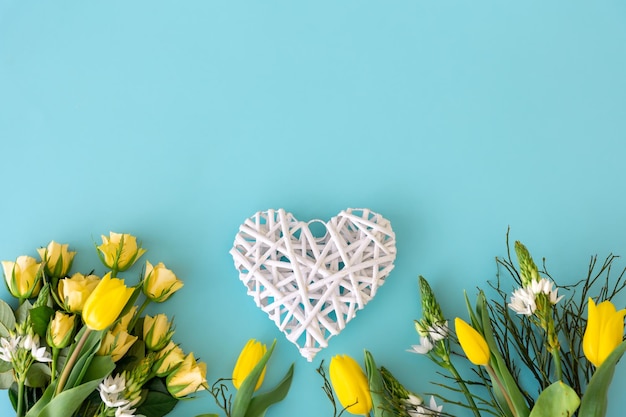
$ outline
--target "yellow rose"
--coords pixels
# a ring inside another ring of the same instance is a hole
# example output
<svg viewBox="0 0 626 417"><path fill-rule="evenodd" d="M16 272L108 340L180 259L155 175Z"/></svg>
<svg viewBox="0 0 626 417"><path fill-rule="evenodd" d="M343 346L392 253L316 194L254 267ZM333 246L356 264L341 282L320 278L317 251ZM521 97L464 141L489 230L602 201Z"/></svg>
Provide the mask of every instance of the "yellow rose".
<svg viewBox="0 0 626 417"><path fill-rule="evenodd" d="M329 374L331 383L340 403L350 413L357 415L368 415L372 407L372 400L367 377L357 362L349 356L345 355L337 355L331 358L329 369Z"/></svg>
<svg viewBox="0 0 626 417"><path fill-rule="evenodd" d="M129 312L125 313L122 317L121 316L118 323L120 327L126 330L128 330L130 324L132 320L135 316L137 312L137 307L138 306L134 305L127 311Z"/></svg>
<svg viewBox="0 0 626 417"><path fill-rule="evenodd" d="M467 323L458 317L455 320L455 328L457 337L461 346L467 357L473 364L485 366L489 364L490 358L490 350L484 338L480 333Z"/></svg>
<svg viewBox="0 0 626 417"><path fill-rule="evenodd" d="M170 340L167 346L160 350L157 357L160 362L156 371L156 375L160 377L164 377L173 371L178 365L182 363L185 358L185 355L183 351L180 347Z"/></svg>
<svg viewBox="0 0 626 417"><path fill-rule="evenodd" d="M254 339L250 339L243 348L234 367L232 377L232 382L236 389L239 389L243 382L253 369L259 362L263 356L267 351L266 345L259 342ZM255 391L259 389L264 379L266 369L264 368L259 378L255 387Z"/></svg>
<svg viewBox="0 0 626 417"><path fill-rule="evenodd" d="M201 362L197 363L192 353L189 353L176 369L166 377L166 382L167 388L171 395L177 398L181 398L203 389L207 389L206 372L206 364Z"/></svg>
<svg viewBox="0 0 626 417"><path fill-rule="evenodd" d="M162 302L169 298L174 293L183 287L183 282L179 280L173 272L165 267L164 263L159 263L154 266L147 261L143 283L143 293L151 300L157 302Z"/></svg>
<svg viewBox="0 0 626 417"><path fill-rule="evenodd" d="M102 340L100 348L96 355L103 356L111 355L113 361L117 362L123 357L138 338L129 334L126 329L122 328L118 323L113 329L106 332Z"/></svg>
<svg viewBox="0 0 626 417"><path fill-rule="evenodd" d="M2 261L5 278L9 290L14 297L21 299L25 299L37 296L41 287L42 268L43 264L38 262L33 258L29 256L19 256L15 262L7 261Z"/></svg>
<svg viewBox="0 0 626 417"><path fill-rule="evenodd" d="M46 340L49 345L54 348L61 349L69 345L72 339L75 323L75 315L69 315L57 310L49 325L46 334Z"/></svg>
<svg viewBox="0 0 626 417"><path fill-rule="evenodd" d="M85 302L100 281L100 278L94 275L90 275L86 276L80 273L74 273L71 278L66 278L59 280L58 287L58 294L65 310L74 313L81 313Z"/></svg>
<svg viewBox="0 0 626 417"><path fill-rule="evenodd" d="M132 266L138 258L142 256L146 251L137 245L136 238L129 234L122 234L111 232L109 237L102 235L102 244L97 247L101 261L109 268L115 271L124 271Z"/></svg>
<svg viewBox="0 0 626 417"><path fill-rule="evenodd" d="M60 244L54 241L51 241L46 248L41 248L37 250L41 258L45 265L45 273L50 277L61 278L66 276L70 269L76 252L68 251L68 244Z"/></svg>
<svg viewBox="0 0 626 417"><path fill-rule="evenodd" d="M133 292L133 288L127 287L122 279L112 278L110 272L103 277L84 304L82 314L83 320L88 327L93 330L103 330L110 326L118 317L130 298Z"/></svg>
<svg viewBox="0 0 626 417"><path fill-rule="evenodd" d="M624 318L626 314L626 309L617 311L614 305L608 300L596 305L592 299L589 298L587 326L583 338L583 351L588 360L597 367L601 365L611 353L623 340L624 326Z"/></svg>
<svg viewBox="0 0 626 417"><path fill-rule="evenodd" d="M170 341L174 332L172 324L165 314L158 314L154 317L146 315L144 319L143 330L143 339L148 350L154 351L158 351L164 348Z"/></svg>

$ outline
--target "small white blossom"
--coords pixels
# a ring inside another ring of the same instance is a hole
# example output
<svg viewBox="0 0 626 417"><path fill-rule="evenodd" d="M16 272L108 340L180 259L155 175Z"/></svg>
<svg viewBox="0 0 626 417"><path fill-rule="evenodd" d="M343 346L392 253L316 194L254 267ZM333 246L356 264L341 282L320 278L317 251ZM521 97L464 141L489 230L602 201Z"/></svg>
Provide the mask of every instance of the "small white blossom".
<svg viewBox="0 0 626 417"><path fill-rule="evenodd" d="M429 337L425 336L421 336L420 339L420 344L418 345L412 345L410 350L407 350L410 352L420 354L426 354L430 352L434 347L434 346Z"/></svg>
<svg viewBox="0 0 626 417"><path fill-rule="evenodd" d="M407 410L411 417L424 417L439 416L443 408L443 405L437 405L435 398L431 395L428 408L421 405L422 404L412 407Z"/></svg>
<svg viewBox="0 0 626 417"><path fill-rule="evenodd" d="M14 359L21 340L21 336L11 335L8 337L4 337L0 338L0 359L6 362L13 362L13 358Z"/></svg>
<svg viewBox="0 0 626 417"><path fill-rule="evenodd" d="M553 306L560 301L564 296L558 296L558 289L553 289L554 283L546 278L542 278L539 280L535 280L525 287L519 288L513 292L509 306L514 311L519 314L527 315L528 316L533 315L537 307L536 302L537 295L542 294L546 295Z"/></svg>
<svg viewBox="0 0 626 417"><path fill-rule="evenodd" d="M102 400L105 405L110 408L114 408L123 407L129 405L129 401L124 398L123 393L125 389L125 378L123 374L117 374L115 377L109 376L105 378L98 388Z"/></svg>

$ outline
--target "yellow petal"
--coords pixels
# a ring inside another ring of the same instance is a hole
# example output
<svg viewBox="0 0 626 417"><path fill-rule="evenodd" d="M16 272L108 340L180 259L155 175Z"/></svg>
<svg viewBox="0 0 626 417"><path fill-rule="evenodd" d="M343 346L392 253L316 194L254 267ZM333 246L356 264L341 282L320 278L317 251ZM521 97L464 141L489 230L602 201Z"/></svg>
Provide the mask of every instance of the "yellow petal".
<svg viewBox="0 0 626 417"><path fill-rule="evenodd" d="M455 326L457 337L462 348L469 360L476 365L480 365L483 366L488 364L490 359L490 350L484 338L477 330L461 319L457 317L455 320Z"/></svg>
<svg viewBox="0 0 626 417"><path fill-rule="evenodd" d="M372 407L372 401L367 378L361 367L354 359L347 355L338 355L331 358L329 369L330 380L337 397L344 408L350 413L358 415L364 415L368 414Z"/></svg>

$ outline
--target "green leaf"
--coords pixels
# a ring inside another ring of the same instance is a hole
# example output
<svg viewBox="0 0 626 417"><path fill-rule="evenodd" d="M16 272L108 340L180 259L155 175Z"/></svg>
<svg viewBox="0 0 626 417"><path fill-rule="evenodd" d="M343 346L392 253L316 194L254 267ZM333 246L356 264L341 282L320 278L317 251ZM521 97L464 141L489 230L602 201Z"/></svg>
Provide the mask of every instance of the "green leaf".
<svg viewBox="0 0 626 417"><path fill-rule="evenodd" d="M382 417L390 414L386 412L387 408L384 395L384 388L382 376L378 368L377 367L373 357L369 351L365 350L365 365L372 401L372 408L375 417Z"/></svg>
<svg viewBox="0 0 626 417"><path fill-rule="evenodd" d="M26 377L26 386L32 387L36 387L41 388L46 386L50 380L51 376L51 372L49 367L42 363L33 363L28 370Z"/></svg>
<svg viewBox="0 0 626 417"><path fill-rule="evenodd" d="M0 337L5 337L9 336L9 331L14 329L16 323L15 316L12 309L5 301L0 299Z"/></svg>
<svg viewBox="0 0 626 417"><path fill-rule="evenodd" d="M276 340L274 340L269 350L265 353L261 359L242 383L234 398L231 417L244 417L250 404L258 380L276 345Z"/></svg>
<svg viewBox="0 0 626 417"><path fill-rule="evenodd" d="M294 364L292 363L282 380L270 391L252 398L252 399L244 417L260 417L264 416L266 411L270 406L283 400L287 395L292 381L294 368Z"/></svg>
<svg viewBox="0 0 626 417"><path fill-rule="evenodd" d="M25 322L29 316L29 312L32 307L31 303L27 300L21 304L15 312L15 314L16 322L21 324Z"/></svg>
<svg viewBox="0 0 626 417"><path fill-rule="evenodd" d="M47 328L51 317L54 313L53 309L47 306L43 305L44 306L35 307L30 310L30 317L33 329L41 338L45 339L46 335Z"/></svg>
<svg viewBox="0 0 626 417"><path fill-rule="evenodd" d="M179 400L166 393L155 391L148 391L145 401L140 405L137 411L137 415L143 415L149 417L162 417L166 415L171 411L172 411L177 404Z"/></svg>
<svg viewBox="0 0 626 417"><path fill-rule="evenodd" d="M72 415L81 406L83 402L98 386L101 380L99 379L87 382L71 389L65 390L52 398L56 384L51 384L46 390L43 396L40 400L26 415L26 417L66 417Z"/></svg>
<svg viewBox="0 0 626 417"><path fill-rule="evenodd" d="M81 348L77 359L73 366L64 388L67 389L77 386L83 382L84 374L88 369L91 362L99 348L103 332L101 331L90 331L84 344ZM76 337L76 339L80 341L87 329L83 327ZM76 346L73 346L72 350L68 354L68 358L71 357Z"/></svg>
<svg viewBox="0 0 626 417"><path fill-rule="evenodd" d="M607 358L596 370L589 383L582 398L579 413L579 417L605 417L608 403L608 391L615 372L615 368L617 363L626 351L626 340L614 349L612 353Z"/></svg>
<svg viewBox="0 0 626 417"><path fill-rule="evenodd" d="M560 381L557 381L543 390L537 399L529 417L567 417L572 416L580 404L580 400L577 394L572 388Z"/></svg>
<svg viewBox="0 0 626 417"><path fill-rule="evenodd" d="M14 377L12 367L11 367L9 371L7 371L0 373L0 389L9 389L14 382Z"/></svg>
<svg viewBox="0 0 626 417"><path fill-rule="evenodd" d="M491 352L491 358L490 363L495 373L500 380L513 405L514 410L508 410L508 405L500 388L496 381L492 381L493 391L501 407L508 416L513 415L520 417L528 417L530 412L526 400L519 387L516 380L513 376L508 368L504 359L500 353L494 337L489 315L486 298L481 290L477 298L476 309L476 315L477 319L481 320L480 327Z"/></svg>
<svg viewBox="0 0 626 417"><path fill-rule="evenodd" d="M217 414L202 414L200 415L195 416L197 417L219 417L219 415Z"/></svg>

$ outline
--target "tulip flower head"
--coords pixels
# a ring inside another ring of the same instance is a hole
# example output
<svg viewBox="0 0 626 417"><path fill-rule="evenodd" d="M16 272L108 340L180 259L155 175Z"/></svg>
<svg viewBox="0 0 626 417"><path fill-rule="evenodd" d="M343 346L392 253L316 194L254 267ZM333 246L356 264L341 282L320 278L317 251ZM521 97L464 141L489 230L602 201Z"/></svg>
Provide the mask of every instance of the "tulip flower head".
<svg viewBox="0 0 626 417"><path fill-rule="evenodd" d="M372 408L372 400L367 377L357 362L349 356L345 355L337 355L331 358L329 369L329 374L331 383L341 405L350 413L357 415L365 415L369 413Z"/></svg>
<svg viewBox="0 0 626 417"><path fill-rule="evenodd" d="M140 256L147 252L138 245L135 237L129 234L122 234L111 232L109 237L102 235L102 244L97 247L99 256L104 265L115 271L124 271L131 267Z"/></svg>
<svg viewBox="0 0 626 417"><path fill-rule="evenodd" d="M142 289L147 298L155 302L162 302L166 300L183 286L183 282L177 278L177 277L171 270L167 269L163 263L159 263L154 266L149 262L146 262L146 266Z"/></svg>
<svg viewBox="0 0 626 417"><path fill-rule="evenodd" d="M110 271L101 280L85 302L82 313L83 320L88 327L93 330L103 330L110 326L117 319L133 293L133 288L127 287L122 279L112 278Z"/></svg>
<svg viewBox="0 0 626 417"><path fill-rule="evenodd" d="M490 350L484 338L477 330L461 319L457 317L455 320L455 329L460 344L467 357L473 364L485 366L489 364L490 358Z"/></svg>
<svg viewBox="0 0 626 417"><path fill-rule="evenodd" d="M22 300L37 296L41 287L42 270L43 264L38 262L33 258L29 256L19 256L15 262L7 261L2 261L2 263L5 279L10 293L15 297Z"/></svg>
<svg viewBox="0 0 626 417"><path fill-rule="evenodd" d="M58 294L65 310L74 313L81 313L86 300L89 297L100 281L100 278L94 275L90 275L86 276L80 273L74 273L72 277L59 280L58 285Z"/></svg>
<svg viewBox="0 0 626 417"><path fill-rule="evenodd" d="M244 381L253 369L256 366L267 351L266 345L254 339L250 339L243 348L234 367L232 377L232 382L236 389L240 388ZM255 387L255 391L259 389L264 379L265 373L265 368L264 368L259 378Z"/></svg>
<svg viewBox="0 0 626 417"><path fill-rule="evenodd" d="M609 301L604 301L597 305L589 298L587 326L583 338L583 351L588 360L597 367L601 365L611 353L623 340L624 328L624 318L626 315L626 309L617 311L614 305Z"/></svg>
<svg viewBox="0 0 626 417"><path fill-rule="evenodd" d="M51 241L46 248L37 249L38 252L44 265L44 269L47 276L57 278L65 277L70 269L76 252L68 251L68 244L60 244L54 241Z"/></svg>

